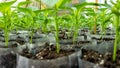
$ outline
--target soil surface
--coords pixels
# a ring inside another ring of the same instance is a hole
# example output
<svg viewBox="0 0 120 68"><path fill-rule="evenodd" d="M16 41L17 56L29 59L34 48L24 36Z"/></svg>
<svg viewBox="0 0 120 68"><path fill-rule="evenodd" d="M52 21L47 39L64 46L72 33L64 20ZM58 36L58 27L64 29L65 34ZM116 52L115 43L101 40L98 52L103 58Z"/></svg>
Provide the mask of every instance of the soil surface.
<svg viewBox="0 0 120 68"><path fill-rule="evenodd" d="M16 68L17 59L16 54L15 54L12 52L8 51L8 52L9 53L3 52L4 54L0 54L0 68ZM4 51L4 47L5 49L10 48L15 48L19 45L16 44L12 44L14 45L6 46L0 46L1 50L2 48L3 50Z"/></svg>
<svg viewBox="0 0 120 68"><path fill-rule="evenodd" d="M84 60L94 63L102 67L109 68L120 68L120 50L117 51L117 57L116 55L117 58L115 62L112 61L112 53L108 53L104 54L104 55L97 52L98 51L88 50L82 49L82 54L83 54L81 58Z"/></svg>
<svg viewBox="0 0 120 68"><path fill-rule="evenodd" d="M67 39L71 37L68 37L68 33L67 35L68 30L61 30L60 29L58 38L61 39Z"/></svg>
<svg viewBox="0 0 120 68"><path fill-rule="evenodd" d="M71 49L69 50L65 49L67 50L62 49L61 48L59 53L56 52L56 48L55 45L51 45L47 44L43 47L45 48L40 49L36 49L38 50L35 54L29 53L29 49L25 49L21 52L23 53L19 53L22 55L28 57L26 58L39 59L54 59L60 57L66 56L71 54L76 51Z"/></svg>
<svg viewBox="0 0 120 68"><path fill-rule="evenodd" d="M1 55L0 58L0 62L1 60L0 67L1 68L2 65L2 68L5 68L3 67L8 68L15 68L16 66L16 55L11 53L5 55Z"/></svg>
<svg viewBox="0 0 120 68"><path fill-rule="evenodd" d="M101 40L104 41L109 41L116 40L113 38L109 38L111 37L107 38L103 37L102 39L102 37L100 38L92 37L92 39L95 39L101 41Z"/></svg>

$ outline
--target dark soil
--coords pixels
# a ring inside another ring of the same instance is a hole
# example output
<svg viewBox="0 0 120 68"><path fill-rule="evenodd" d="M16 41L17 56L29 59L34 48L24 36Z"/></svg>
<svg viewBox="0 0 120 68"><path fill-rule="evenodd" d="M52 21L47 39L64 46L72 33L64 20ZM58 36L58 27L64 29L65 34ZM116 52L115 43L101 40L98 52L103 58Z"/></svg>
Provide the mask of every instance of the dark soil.
<svg viewBox="0 0 120 68"><path fill-rule="evenodd" d="M102 37L100 38L92 37L92 39L95 39L101 41L102 40L103 41L107 41L116 40L113 38L109 38L111 37L107 38L103 37L102 39Z"/></svg>
<svg viewBox="0 0 120 68"><path fill-rule="evenodd" d="M2 68L16 68L16 55L11 53L5 55L1 55L0 59L1 63L0 61L0 68L2 65Z"/></svg>
<svg viewBox="0 0 120 68"><path fill-rule="evenodd" d="M76 45L72 47L76 49L77 47L78 50L83 46L92 42L89 41L76 41L75 43Z"/></svg>
<svg viewBox="0 0 120 68"><path fill-rule="evenodd" d="M25 44L26 42L24 38L18 36L15 41L21 45Z"/></svg>
<svg viewBox="0 0 120 68"><path fill-rule="evenodd" d="M58 36L60 40L65 39L73 39L73 33L74 31L66 29L60 29L59 32L59 36Z"/></svg>
<svg viewBox="0 0 120 68"><path fill-rule="evenodd" d="M59 53L56 52L56 47L53 45L48 45L46 46L45 44L45 47L41 49L38 49L40 50L35 53L36 54L29 53L29 49L24 49L22 53L19 53L22 55L28 57L26 58L39 59L54 59L60 57L66 56L71 54L76 51L72 50L69 50L65 49L67 50L62 49L61 48Z"/></svg>
<svg viewBox="0 0 120 68"><path fill-rule="evenodd" d="M59 39L68 39L68 35L66 34L66 30L60 30L59 33Z"/></svg>
<svg viewBox="0 0 120 68"><path fill-rule="evenodd" d="M20 44L21 45L25 44L25 41L23 40L16 39L16 42Z"/></svg>
<svg viewBox="0 0 120 68"><path fill-rule="evenodd" d="M4 54L0 54L0 68L16 68L17 59L16 54L11 51L12 52L8 51L7 54L5 51ZM6 46L0 46L1 50L3 47L3 52L5 47L5 49L10 48L15 48L19 45L15 44L12 44L14 45Z"/></svg>
<svg viewBox="0 0 120 68"><path fill-rule="evenodd" d="M90 43L90 41L76 41L76 44L83 44Z"/></svg>
<svg viewBox="0 0 120 68"><path fill-rule="evenodd" d="M117 58L115 62L112 61L112 53L108 53L104 54L104 55L97 52L98 51L88 50L82 49L82 54L83 54L81 58L84 60L97 64L100 66L107 68L120 68L120 50L117 51Z"/></svg>
<svg viewBox="0 0 120 68"><path fill-rule="evenodd" d="M104 59L103 58L103 55L97 52L92 50L88 50L82 49L82 55L83 53L82 58L83 60L84 58L84 60L92 62L96 64L100 62L100 60Z"/></svg>

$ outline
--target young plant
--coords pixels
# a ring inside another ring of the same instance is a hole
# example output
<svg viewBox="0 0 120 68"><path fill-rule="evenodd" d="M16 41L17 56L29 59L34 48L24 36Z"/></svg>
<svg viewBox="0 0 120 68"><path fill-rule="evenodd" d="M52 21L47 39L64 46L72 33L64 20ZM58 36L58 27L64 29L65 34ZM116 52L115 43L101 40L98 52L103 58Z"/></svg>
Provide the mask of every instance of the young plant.
<svg viewBox="0 0 120 68"><path fill-rule="evenodd" d="M66 30L73 32L71 31L72 29L73 22L72 24L73 21L74 23L72 15L69 13L65 13L67 14L63 14L59 16L59 24L61 27L61 29L68 29Z"/></svg>
<svg viewBox="0 0 120 68"><path fill-rule="evenodd" d="M111 22L111 20L110 20L112 16L111 12L108 12L110 11L106 8L102 8L99 14L98 15L98 21L100 22L102 29L103 34L102 32L103 36L106 32L106 29L109 25ZM102 19L103 18L105 19Z"/></svg>
<svg viewBox="0 0 120 68"><path fill-rule="evenodd" d="M42 32L45 33L49 32L48 31L48 24L52 24L53 23L49 21L51 21L50 16L47 15L51 12L49 10L42 12L41 10L41 19L43 20L40 21L41 23Z"/></svg>
<svg viewBox="0 0 120 68"><path fill-rule="evenodd" d="M8 46L9 34L9 33L11 29L11 23L12 25L11 18L11 14L12 16L11 10L11 6L17 1L9 1L11 2L6 2L0 3L0 12L2 13L3 19L3 23L0 24L4 26L3 27L2 29L4 30L5 38L5 45Z"/></svg>
<svg viewBox="0 0 120 68"><path fill-rule="evenodd" d="M111 16L111 12L109 12L109 9L105 7L106 8L99 8L97 12L97 13L93 11L89 10L91 11L87 11L87 13L85 13L87 16L88 17L87 20L89 22L89 26L91 29L92 31L94 26L94 25L93 21L94 23L94 17L97 17L96 21L96 25L99 25L100 28L98 28L102 30L102 35L106 33L106 31L107 25L108 27L111 22L110 21ZM104 18L104 19L103 20L103 18ZM87 25L88 25L88 24L87 23Z"/></svg>
<svg viewBox="0 0 120 68"><path fill-rule="evenodd" d="M61 6L62 8L64 4L65 7L65 4L71 1L72 0L57 0L53 1L49 0L46 0L42 1L44 0L40 0L45 3L51 7L55 8L53 10L55 11L53 12L55 16L54 15L55 23L55 28L56 32L55 32L56 46L56 52L59 53L60 49L59 40L58 36L59 34L59 30L58 17L58 12ZM52 2L54 3L51 3Z"/></svg>
<svg viewBox="0 0 120 68"><path fill-rule="evenodd" d="M34 18L36 18L36 14L35 14L34 10L33 10L29 8L24 8L20 6L23 5L30 3L28 0L28 2L27 1L23 2L20 2L17 7L18 12L20 12L24 13L24 15L23 20L22 20L24 24L20 26L23 27L23 28L31 31L30 34L31 38L30 36L30 43L32 43L33 33L34 35L35 29L36 31L39 27L39 23L36 23L36 19Z"/></svg>
<svg viewBox="0 0 120 68"><path fill-rule="evenodd" d="M56 3L55 7L54 5L55 11L55 21L56 33L56 43L57 53L59 53L60 49L59 40L58 36L59 34L59 30L58 17L58 10L60 6L61 8L63 4L64 5L66 3L72 1L70 0L65 0L67 1L63 0L59 0L58 3Z"/></svg>
<svg viewBox="0 0 120 68"><path fill-rule="evenodd" d="M60 50L59 40L58 36L59 38L59 30L58 17L58 10L60 5L59 5L62 0L61 0L58 2L59 3L54 6L55 10L55 22L56 34L55 33L56 37L56 48L58 50L56 50L58 54Z"/></svg>
<svg viewBox="0 0 120 68"><path fill-rule="evenodd" d="M74 26L73 26L75 31L74 32L73 43L75 43L75 40L77 36L79 27L78 25L79 23L82 24L81 19L82 16L80 15L86 7L87 6L105 6L105 4L101 4L97 3L98 4L94 3L90 3L85 2L81 3L80 3L73 6L75 8L71 8L73 9L73 16L75 19Z"/></svg>
<svg viewBox="0 0 120 68"><path fill-rule="evenodd" d="M119 13L120 9L120 6L119 8L120 4L120 0L116 0L116 3L112 2L113 5L112 10L113 15L114 13L114 18L112 19L116 20L114 22L116 32L115 37L114 45L113 54L113 61L116 61L117 49L120 37L119 35L120 31L120 11Z"/></svg>

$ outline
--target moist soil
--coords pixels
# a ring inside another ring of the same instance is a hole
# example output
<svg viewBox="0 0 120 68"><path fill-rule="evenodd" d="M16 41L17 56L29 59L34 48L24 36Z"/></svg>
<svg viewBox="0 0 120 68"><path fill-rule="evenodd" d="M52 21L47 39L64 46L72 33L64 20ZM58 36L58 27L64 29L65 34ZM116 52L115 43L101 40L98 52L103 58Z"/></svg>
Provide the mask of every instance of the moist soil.
<svg viewBox="0 0 120 68"><path fill-rule="evenodd" d="M72 47L79 50L81 47L90 43L92 42L89 41L76 41L75 43L76 45Z"/></svg>
<svg viewBox="0 0 120 68"><path fill-rule="evenodd" d="M103 37L99 38L93 37L91 38L94 39L101 41L101 40L106 41L116 40L113 38L101 38Z"/></svg>
<svg viewBox="0 0 120 68"><path fill-rule="evenodd" d="M2 62L0 64L1 65L5 67L6 68L15 68L16 66L16 62L17 64L16 59L16 55L11 53L5 55L1 55L1 57L0 57ZM1 66L0 65L0 67L1 67Z"/></svg>
<svg viewBox="0 0 120 68"><path fill-rule="evenodd" d="M36 51L36 53L34 54L33 53L29 53L29 49L26 48L26 49L23 50L22 53L20 53L22 56L26 56L27 58L32 58L32 59L55 59L55 58L63 57L63 56L67 56L73 53L74 52L76 51L72 49L63 49L61 48L59 53L56 52L56 48L55 45L48 45L48 44L45 44L45 46L42 48L40 47L40 49L37 49L33 51ZM37 51L36 50L37 50Z"/></svg>
<svg viewBox="0 0 120 68"><path fill-rule="evenodd" d="M72 38L71 34L70 36L67 34L68 30L59 30L59 36L57 37L61 40L64 39L72 39Z"/></svg>
<svg viewBox="0 0 120 68"><path fill-rule="evenodd" d="M117 58L115 62L112 61L112 53L108 53L102 54L98 53L97 51L89 50L82 49L82 54L83 54L81 58L86 61L88 61L96 64L102 67L109 68L120 68L120 50L117 51L117 57L116 55Z"/></svg>
<svg viewBox="0 0 120 68"><path fill-rule="evenodd" d="M17 64L16 58L17 60L16 54L14 54L14 53L9 51L9 52L6 53L5 51L4 54L0 54L0 68L16 68L16 62ZM0 46L0 48L4 50L4 48L13 48L17 47L17 44L13 44L13 45L6 47L8 46Z"/></svg>

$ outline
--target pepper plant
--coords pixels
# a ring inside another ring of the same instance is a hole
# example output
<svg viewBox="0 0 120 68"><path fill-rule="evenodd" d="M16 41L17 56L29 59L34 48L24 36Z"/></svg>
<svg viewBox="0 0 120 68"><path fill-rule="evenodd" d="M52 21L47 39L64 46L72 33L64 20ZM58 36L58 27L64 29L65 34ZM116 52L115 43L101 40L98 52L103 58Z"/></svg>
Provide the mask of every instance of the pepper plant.
<svg viewBox="0 0 120 68"><path fill-rule="evenodd" d="M1 25L3 26L1 27L0 28L2 28L4 30L5 40L5 45L8 46L9 36L10 29L11 30L13 29L11 27L13 22L12 21L12 17L11 19L12 14L11 7L16 1L9 1L11 2L6 2L0 3L0 11L2 14L2 20L3 20L0 24Z"/></svg>
<svg viewBox="0 0 120 68"><path fill-rule="evenodd" d="M56 32L55 32L56 46L56 52L59 53L60 49L59 40L58 36L59 34L59 30L58 17L58 12L61 7L63 7L63 5L66 6L64 5L72 0L54 0L56 1L48 0L43 0L45 1L41 0L41 1L49 6L51 7L49 8L53 7L54 13L53 11L54 15L55 23L55 28ZM51 2L52 2L52 3L51 4Z"/></svg>
<svg viewBox="0 0 120 68"><path fill-rule="evenodd" d="M116 3L115 3L111 1L111 2L113 5L111 10L112 10L113 15L114 14L113 18L114 16L113 21L114 19L114 24L116 32L115 37L114 45L113 54L113 61L116 61L116 57L117 53L118 43L120 43L119 41L120 37L119 35L120 33L120 17L119 19L120 15L120 6L119 8L120 4L120 0L116 0Z"/></svg>
<svg viewBox="0 0 120 68"><path fill-rule="evenodd" d="M60 50L59 41L58 34L59 36L59 30L58 17L58 12L59 8L63 6L63 5L66 6L64 4L71 1L72 0L65 0L67 1L63 0L59 0L55 5L54 7L55 9L55 21L56 33L56 46L57 52L58 54Z"/></svg>
<svg viewBox="0 0 120 68"><path fill-rule="evenodd" d="M106 8L102 8L101 10L100 8L100 13L98 14L98 18L97 23L99 21L100 24L102 29L102 34L104 35L106 33L106 29L109 25L111 22L110 17L111 19L112 15L110 11ZM103 18L105 19L102 19Z"/></svg>
<svg viewBox="0 0 120 68"><path fill-rule="evenodd" d="M79 26L80 26L82 26L80 24L82 24L81 19L82 18L81 13L85 11L83 10L87 7L85 6L107 6L104 4L94 3L82 2L84 3L80 3L73 5L72 10L73 16L75 20L74 24L73 25L75 32L74 30L73 42L74 44L78 33L78 32ZM78 23L79 25L78 27Z"/></svg>
<svg viewBox="0 0 120 68"><path fill-rule="evenodd" d="M35 31L36 30L39 28L39 23L36 22L36 16L35 11L37 10L31 10L33 9L21 7L21 5L24 5L30 3L29 1L24 1L26 2L20 2L17 7L17 11L20 12L24 13L23 14L22 20L20 21L24 24L20 26L24 28L22 29L26 29L31 31L30 34L30 43L32 43L32 38Z"/></svg>

